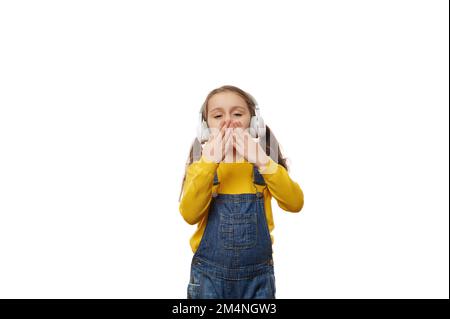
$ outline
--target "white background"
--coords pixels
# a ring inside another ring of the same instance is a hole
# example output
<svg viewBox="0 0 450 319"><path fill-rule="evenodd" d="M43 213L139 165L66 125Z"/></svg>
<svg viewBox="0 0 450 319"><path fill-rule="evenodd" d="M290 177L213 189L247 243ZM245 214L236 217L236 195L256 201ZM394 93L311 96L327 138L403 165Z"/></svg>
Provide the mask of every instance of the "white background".
<svg viewBox="0 0 450 319"><path fill-rule="evenodd" d="M448 130L449 76L449 1L203 1L3 1L0 6L0 298L185 298L192 254L188 240L196 228L185 223L178 210L178 197L187 154L196 130L198 110L210 90L225 84L235 85L251 93L259 102L261 113L276 135L290 160L290 176L301 185L305 195L305 206L299 214L285 213L273 202L275 225L274 257L278 298L449 298Z"/></svg>

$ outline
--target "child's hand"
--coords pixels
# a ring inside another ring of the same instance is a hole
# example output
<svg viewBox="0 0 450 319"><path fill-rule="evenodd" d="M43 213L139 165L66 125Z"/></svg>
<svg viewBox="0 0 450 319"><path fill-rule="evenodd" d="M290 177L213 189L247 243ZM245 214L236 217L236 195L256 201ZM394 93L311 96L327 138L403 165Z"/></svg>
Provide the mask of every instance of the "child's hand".
<svg viewBox="0 0 450 319"><path fill-rule="evenodd" d="M230 124L230 121L221 121L219 129L211 129L211 134L209 140L205 144L202 150L202 155L209 161L217 163L221 162L224 158L225 154L226 146L230 143L232 130L227 130Z"/></svg>
<svg viewBox="0 0 450 319"><path fill-rule="evenodd" d="M242 156L249 162L254 163L257 168L261 168L269 163L269 158L266 153L262 148L260 144L252 138L248 131L243 129L241 124L233 123L233 143L234 147L238 153Z"/></svg>

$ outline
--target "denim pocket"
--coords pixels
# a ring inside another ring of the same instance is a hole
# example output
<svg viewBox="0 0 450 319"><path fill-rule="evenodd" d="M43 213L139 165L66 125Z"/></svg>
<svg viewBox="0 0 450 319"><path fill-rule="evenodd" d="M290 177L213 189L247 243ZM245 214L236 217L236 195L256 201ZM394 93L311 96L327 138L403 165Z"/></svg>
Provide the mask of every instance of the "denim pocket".
<svg viewBox="0 0 450 319"><path fill-rule="evenodd" d="M246 212L248 213L230 214L220 214L220 238L223 244L224 248L233 249L241 249L254 247L257 242L257 217L256 212Z"/></svg>

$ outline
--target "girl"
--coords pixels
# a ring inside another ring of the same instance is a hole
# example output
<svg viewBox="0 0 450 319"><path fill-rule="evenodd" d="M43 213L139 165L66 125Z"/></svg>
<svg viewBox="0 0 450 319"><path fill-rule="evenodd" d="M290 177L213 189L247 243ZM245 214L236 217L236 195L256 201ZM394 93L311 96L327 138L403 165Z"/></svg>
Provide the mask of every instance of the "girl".
<svg viewBox="0 0 450 319"><path fill-rule="evenodd" d="M191 148L181 189L179 210L186 222L192 225L197 224L197 228L189 243L194 253L187 293L187 299L204 298L224 298L229 299L252 298L275 298L275 282L272 249L273 238L271 232L274 226L270 199L274 196L282 210L299 213L303 206L303 193L299 185L289 177L286 162L281 153L280 148L269 127L264 125L253 97L248 93L234 86L227 85L213 90L208 94L201 110L201 119L203 127Z"/></svg>

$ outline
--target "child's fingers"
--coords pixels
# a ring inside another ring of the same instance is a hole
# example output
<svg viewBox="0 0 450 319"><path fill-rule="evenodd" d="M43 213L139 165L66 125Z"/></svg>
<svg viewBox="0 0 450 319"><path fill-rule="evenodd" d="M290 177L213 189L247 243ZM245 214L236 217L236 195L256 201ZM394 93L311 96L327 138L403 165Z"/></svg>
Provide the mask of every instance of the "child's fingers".
<svg viewBox="0 0 450 319"><path fill-rule="evenodd" d="M242 139L235 135L234 138L234 144L238 147L242 149L243 149L244 145L243 141L242 140Z"/></svg>
<svg viewBox="0 0 450 319"><path fill-rule="evenodd" d="M226 125L222 127L221 132L222 130L222 135L219 135L217 139L217 144L216 144L218 148L222 149L223 152L226 148L227 142L232 132L231 130L226 127L229 125Z"/></svg>
<svg viewBox="0 0 450 319"><path fill-rule="evenodd" d="M241 142L243 142L243 138L242 133L238 130L240 129L236 128L233 131L234 136L235 134L236 139L237 139Z"/></svg>
<svg viewBox="0 0 450 319"><path fill-rule="evenodd" d="M222 127L220 131L220 134L219 134L221 142L223 142L225 140L227 132L231 131L228 129L229 125L229 121L227 121Z"/></svg>
<svg viewBox="0 0 450 319"><path fill-rule="evenodd" d="M213 134L212 133L214 142L217 142L214 144L220 143L220 141L224 135L225 130L227 125L227 121L223 120L222 120L219 125L219 128L215 128L213 129L214 133Z"/></svg>
<svg viewBox="0 0 450 319"><path fill-rule="evenodd" d="M243 149L248 143L248 139L244 138L246 137L242 135L242 134L237 131L234 132L234 137L237 145Z"/></svg>
<svg viewBox="0 0 450 319"><path fill-rule="evenodd" d="M229 139L230 134L230 130L226 130L223 137L221 141L221 145L223 149L224 147L227 143Z"/></svg>
<svg viewBox="0 0 450 319"><path fill-rule="evenodd" d="M219 126L216 130L215 136L216 138L220 135L224 136L223 135L222 133L223 131L223 130L226 125L226 121L222 120L219 125Z"/></svg>
<svg viewBox="0 0 450 319"><path fill-rule="evenodd" d="M243 133L241 132L245 131L243 126L241 122L236 122L235 125L236 131L240 133Z"/></svg>
<svg viewBox="0 0 450 319"><path fill-rule="evenodd" d="M227 145L227 151L228 149L228 148L233 147L233 131L234 130L230 129L227 131L226 140L225 144Z"/></svg>
<svg viewBox="0 0 450 319"><path fill-rule="evenodd" d="M236 150L240 155L244 156L244 148L242 144L242 143L239 142L235 139L233 144L235 149L236 149Z"/></svg>
<svg viewBox="0 0 450 319"><path fill-rule="evenodd" d="M237 134L238 132L238 135L242 136L243 130L242 124L238 123L235 123L235 127L234 130Z"/></svg>
<svg viewBox="0 0 450 319"><path fill-rule="evenodd" d="M243 142L242 136L240 136L238 132L235 132L234 135L236 143L242 144Z"/></svg>
<svg viewBox="0 0 450 319"><path fill-rule="evenodd" d="M225 155L226 152L231 146L232 148L232 131L230 130L228 130L225 135L224 141L222 145L222 148Z"/></svg>

